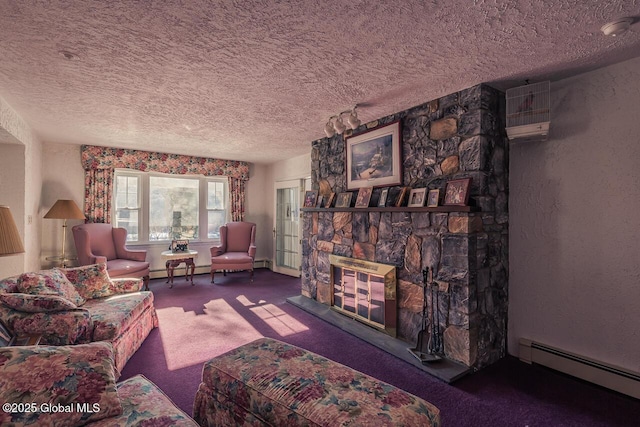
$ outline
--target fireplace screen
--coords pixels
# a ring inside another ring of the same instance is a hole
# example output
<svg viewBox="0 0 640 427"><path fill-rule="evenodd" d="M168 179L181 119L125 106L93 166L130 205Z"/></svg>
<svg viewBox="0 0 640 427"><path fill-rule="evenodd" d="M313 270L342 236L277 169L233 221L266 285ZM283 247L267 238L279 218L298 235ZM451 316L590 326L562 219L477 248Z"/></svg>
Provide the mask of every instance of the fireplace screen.
<svg viewBox="0 0 640 427"><path fill-rule="evenodd" d="M333 296L332 307L338 311L394 336L396 335L396 302L395 298L396 288L395 267L391 266L335 256L331 256L332 270Z"/></svg>

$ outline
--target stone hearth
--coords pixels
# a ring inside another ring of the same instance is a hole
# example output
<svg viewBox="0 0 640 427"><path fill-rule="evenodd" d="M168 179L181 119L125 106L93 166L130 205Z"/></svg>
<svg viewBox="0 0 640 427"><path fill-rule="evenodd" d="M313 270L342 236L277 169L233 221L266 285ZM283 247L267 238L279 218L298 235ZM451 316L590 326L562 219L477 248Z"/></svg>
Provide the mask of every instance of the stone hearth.
<svg viewBox="0 0 640 427"><path fill-rule="evenodd" d="M330 255L336 255L392 265L397 268L397 336L409 346L414 345L421 327L424 289L422 270L427 267L433 269L440 315L435 323L443 338L445 356L468 367L481 368L505 356L508 291L508 189L507 146L502 118L503 94L485 85L480 85L382 119L369 126L401 121L403 144L403 185L417 188L440 189L443 195L447 180L472 177L471 196L472 212L459 212L428 208L304 209L303 263L302 295L325 305L331 305L332 293ZM346 191L344 138L338 135L313 142L312 157L312 187L319 190ZM380 189L376 187L372 199L376 199Z"/></svg>

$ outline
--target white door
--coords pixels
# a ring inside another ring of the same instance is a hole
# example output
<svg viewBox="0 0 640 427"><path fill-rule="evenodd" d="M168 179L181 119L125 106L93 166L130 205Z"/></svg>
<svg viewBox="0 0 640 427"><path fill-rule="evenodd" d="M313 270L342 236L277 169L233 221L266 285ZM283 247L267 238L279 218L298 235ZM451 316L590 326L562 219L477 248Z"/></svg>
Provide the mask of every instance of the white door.
<svg viewBox="0 0 640 427"><path fill-rule="evenodd" d="M276 182L275 208L274 241L275 254L274 255L274 271L280 273L300 277L301 253L301 217L300 213L301 187L301 180L291 180L287 181Z"/></svg>

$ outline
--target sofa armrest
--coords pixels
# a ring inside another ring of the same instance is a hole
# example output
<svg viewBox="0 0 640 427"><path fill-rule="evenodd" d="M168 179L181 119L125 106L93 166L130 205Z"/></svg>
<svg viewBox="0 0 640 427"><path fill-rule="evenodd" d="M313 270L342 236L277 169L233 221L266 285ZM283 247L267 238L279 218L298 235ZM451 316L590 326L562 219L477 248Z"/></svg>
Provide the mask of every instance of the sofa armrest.
<svg viewBox="0 0 640 427"><path fill-rule="evenodd" d="M255 258L256 251L257 249L255 245L251 245L249 248L248 253L252 258Z"/></svg>
<svg viewBox="0 0 640 427"><path fill-rule="evenodd" d="M111 280L113 284L114 290L116 294L130 293L134 292L138 292L142 290L144 284L142 279L136 278L112 278Z"/></svg>
<svg viewBox="0 0 640 427"><path fill-rule="evenodd" d="M15 335L23 335L42 334L41 344L58 345L66 345L83 343L91 341L93 326L90 313L88 310L82 308L70 310L65 310L53 312L40 312L32 313L15 310L4 306L0 306L0 318Z"/></svg>

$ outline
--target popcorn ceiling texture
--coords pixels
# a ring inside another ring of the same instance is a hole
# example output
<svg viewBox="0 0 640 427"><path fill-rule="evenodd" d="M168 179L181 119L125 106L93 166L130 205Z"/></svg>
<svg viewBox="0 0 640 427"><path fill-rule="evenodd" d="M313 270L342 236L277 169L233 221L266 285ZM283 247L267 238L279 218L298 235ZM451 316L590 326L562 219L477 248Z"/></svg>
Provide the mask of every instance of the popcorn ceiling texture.
<svg viewBox="0 0 640 427"><path fill-rule="evenodd" d="M363 124L486 81L501 90L523 84L525 80L556 79L632 57L640 53L640 31L635 24L631 31L616 39L603 37L598 28L611 19L638 14L638 0L590 1L575 0L525 1L380 1L223 1L57 2L2 0L0 17L0 95L44 142L102 145L266 163L310 152L310 142L324 136L322 130L329 117L358 103ZM60 50L78 55L76 60L66 60Z"/></svg>

